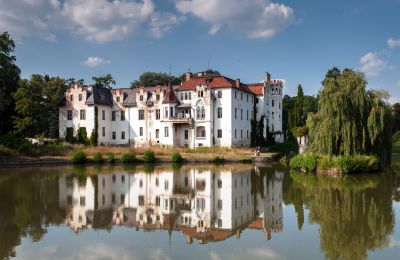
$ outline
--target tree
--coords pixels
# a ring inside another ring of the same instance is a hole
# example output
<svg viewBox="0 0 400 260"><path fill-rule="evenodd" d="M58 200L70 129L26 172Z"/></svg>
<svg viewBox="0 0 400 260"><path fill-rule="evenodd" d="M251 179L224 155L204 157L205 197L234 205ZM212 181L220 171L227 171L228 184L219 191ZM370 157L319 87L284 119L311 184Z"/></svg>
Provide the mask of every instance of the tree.
<svg viewBox="0 0 400 260"><path fill-rule="evenodd" d="M393 133L400 131L400 103L395 103L393 106L393 113L394 117L393 126Z"/></svg>
<svg viewBox="0 0 400 260"><path fill-rule="evenodd" d="M328 71L327 77L323 81L323 87L320 93L319 107L317 113L308 117L307 126L309 130L310 144L309 149L320 154L333 155L374 154L379 156L384 166L390 162L391 150L392 110L386 101L388 96L386 92L374 90L365 91L367 82L363 74L346 68L342 73L334 77L330 76Z"/></svg>
<svg viewBox="0 0 400 260"><path fill-rule="evenodd" d="M51 137L58 137L58 109L67 87L65 80L58 77L50 77L47 75L43 76L35 73L30 79L26 79L20 80L18 90L12 95L16 101L16 115L14 118L14 129L18 135L33 137L37 135L43 135Z"/></svg>
<svg viewBox="0 0 400 260"><path fill-rule="evenodd" d="M106 88L110 89L113 87L110 85L116 85L116 81L113 78L111 74L107 74L107 75L95 77L92 77L92 79L95 83L93 84L97 87Z"/></svg>
<svg viewBox="0 0 400 260"><path fill-rule="evenodd" d="M149 87L153 87L157 85L167 85L171 82L171 85L177 85L181 83L181 79L174 76L171 76L165 73L157 72L144 72L144 73L140 75L139 80L134 80L131 84L131 88L133 88L141 86Z"/></svg>
<svg viewBox="0 0 400 260"><path fill-rule="evenodd" d="M8 33L4 32L5 33L0 34L0 119L0 134L6 133L12 129L12 120L11 116L14 114L15 108L15 102L12 95L18 88L18 82L20 78L20 70L15 63L16 59L12 54L14 52L15 44Z"/></svg>

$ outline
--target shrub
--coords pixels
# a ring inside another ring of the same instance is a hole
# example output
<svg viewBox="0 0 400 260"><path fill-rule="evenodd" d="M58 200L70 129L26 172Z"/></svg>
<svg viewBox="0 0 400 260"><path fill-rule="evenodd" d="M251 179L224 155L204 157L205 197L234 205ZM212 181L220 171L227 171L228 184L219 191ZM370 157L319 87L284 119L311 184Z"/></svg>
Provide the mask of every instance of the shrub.
<svg viewBox="0 0 400 260"><path fill-rule="evenodd" d="M113 153L108 153L108 155L107 156L110 163L114 163L115 161L115 157Z"/></svg>
<svg viewBox="0 0 400 260"><path fill-rule="evenodd" d="M65 140L70 143L74 143L75 141L73 134L73 128L71 127L67 127L66 130L66 135Z"/></svg>
<svg viewBox="0 0 400 260"><path fill-rule="evenodd" d="M101 153L98 152L94 154L93 157L93 161L96 163L101 163L103 161L103 157Z"/></svg>
<svg viewBox="0 0 400 260"><path fill-rule="evenodd" d="M92 146L97 146L98 144L98 136L97 131L96 131L93 129L90 136L89 143Z"/></svg>
<svg viewBox="0 0 400 260"><path fill-rule="evenodd" d="M144 158L145 163L151 163L155 161L155 155L153 151L149 150L148 150L146 151L145 151L143 155L143 160Z"/></svg>
<svg viewBox="0 0 400 260"><path fill-rule="evenodd" d="M172 158L172 162L175 163L179 163L183 161L183 159L180 153L178 152L174 152L171 157Z"/></svg>
<svg viewBox="0 0 400 260"><path fill-rule="evenodd" d="M77 151L72 154L72 159L73 163L77 164L81 164L86 162L87 158L86 153L82 151Z"/></svg>
<svg viewBox="0 0 400 260"><path fill-rule="evenodd" d="M347 155L345 156L339 157L339 164L342 171L342 173L346 174L351 173L357 173L375 171L379 169L380 167L379 159L377 156L355 155L351 156Z"/></svg>
<svg viewBox="0 0 400 260"><path fill-rule="evenodd" d="M211 159L211 161L212 163L217 164L224 163L225 161L226 160L222 157L217 156Z"/></svg>
<svg viewBox="0 0 400 260"><path fill-rule="evenodd" d="M136 159L136 155L134 153L130 152L131 153L126 153L122 155L122 162L125 164L129 163L133 163Z"/></svg>
<svg viewBox="0 0 400 260"><path fill-rule="evenodd" d="M290 167L293 169L300 170L306 172L312 172L316 170L317 166L317 158L314 154L310 153L303 153L305 154L300 154L293 157L290 161Z"/></svg>
<svg viewBox="0 0 400 260"><path fill-rule="evenodd" d="M78 130L77 139L78 137L78 143L80 143L86 145L88 144L87 132L85 127L80 127Z"/></svg>

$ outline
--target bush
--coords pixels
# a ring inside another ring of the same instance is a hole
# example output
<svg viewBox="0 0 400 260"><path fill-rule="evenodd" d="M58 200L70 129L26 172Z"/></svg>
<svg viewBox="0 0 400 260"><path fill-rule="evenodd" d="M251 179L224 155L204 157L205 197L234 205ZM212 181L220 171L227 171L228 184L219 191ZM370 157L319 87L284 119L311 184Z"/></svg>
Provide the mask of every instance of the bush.
<svg viewBox="0 0 400 260"><path fill-rule="evenodd" d="M78 143L80 143L86 145L88 144L87 132L85 127L80 127L78 130L77 139L78 137Z"/></svg>
<svg viewBox="0 0 400 260"><path fill-rule="evenodd" d="M180 153L178 152L174 152L171 157L172 158L172 162L175 163L179 163L183 161L183 159Z"/></svg>
<svg viewBox="0 0 400 260"><path fill-rule="evenodd" d="M86 153L82 151L77 151L72 154L72 159L73 163L77 164L81 164L86 162L87 158Z"/></svg>
<svg viewBox="0 0 400 260"><path fill-rule="evenodd" d="M151 163L155 161L155 155L153 151L149 150L148 150L146 151L145 151L143 155L143 160L144 158L145 163Z"/></svg>
<svg viewBox="0 0 400 260"><path fill-rule="evenodd" d="M345 156L339 157L339 164L342 171L342 173L346 174L351 173L359 173L364 172L377 171L380 167L380 165L379 158L376 156L356 155L350 156L349 155Z"/></svg>
<svg viewBox="0 0 400 260"><path fill-rule="evenodd" d="M71 127L67 127L66 130L66 135L65 140L70 143L74 143L75 141L75 139L73 135L73 128Z"/></svg>
<svg viewBox="0 0 400 260"><path fill-rule="evenodd" d="M97 152L98 153L95 153L93 157L93 161L96 163L101 163L103 161L103 157L101 153Z"/></svg>
<svg viewBox="0 0 400 260"><path fill-rule="evenodd" d="M115 157L113 153L110 153L106 156L108 157L108 161L111 163L114 163L115 161Z"/></svg>
<svg viewBox="0 0 400 260"><path fill-rule="evenodd" d="M211 159L211 161L212 163L217 164L224 163L225 161L226 160L222 157L217 156Z"/></svg>
<svg viewBox="0 0 400 260"><path fill-rule="evenodd" d="M300 170L306 172L312 172L316 170L317 168L317 158L314 154L310 153L303 153L305 154L300 154L293 157L290 161L290 167L293 169Z"/></svg>
<svg viewBox="0 0 400 260"><path fill-rule="evenodd" d="M136 155L135 154L131 152L132 153L126 153L122 155L122 162L125 164L129 163L133 163L136 159Z"/></svg>

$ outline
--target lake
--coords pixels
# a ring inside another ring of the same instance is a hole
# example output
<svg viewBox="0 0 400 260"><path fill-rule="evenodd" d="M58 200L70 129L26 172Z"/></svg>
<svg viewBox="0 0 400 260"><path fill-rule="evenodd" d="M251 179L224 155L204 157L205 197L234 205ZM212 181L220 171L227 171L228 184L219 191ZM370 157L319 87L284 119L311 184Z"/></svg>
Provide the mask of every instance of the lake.
<svg viewBox="0 0 400 260"><path fill-rule="evenodd" d="M218 165L188 165L178 166L168 165L124 167L120 166L93 166L81 167L71 166L6 168L0 169L0 259L14 258L19 259L214 259L400 259L400 157L393 158L394 164L387 172L367 176L363 175L343 178L332 178L292 173L285 167L278 164L268 165L234 164Z"/></svg>

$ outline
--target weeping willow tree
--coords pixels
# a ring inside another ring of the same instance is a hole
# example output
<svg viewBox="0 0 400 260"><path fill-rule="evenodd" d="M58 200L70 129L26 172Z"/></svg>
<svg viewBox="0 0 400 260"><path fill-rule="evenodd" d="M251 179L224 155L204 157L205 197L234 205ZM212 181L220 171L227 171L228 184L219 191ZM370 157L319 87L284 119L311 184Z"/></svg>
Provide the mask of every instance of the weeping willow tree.
<svg viewBox="0 0 400 260"><path fill-rule="evenodd" d="M388 94L382 90L366 90L367 81L362 73L347 69L341 72L336 68L332 68L327 74L322 83L323 87L320 92L320 96L317 113L308 115L307 126L309 130L310 144L310 150L320 154L335 155L374 154L379 156L383 164L386 165L390 162L391 150L391 141L392 115L390 107L387 102Z"/></svg>

